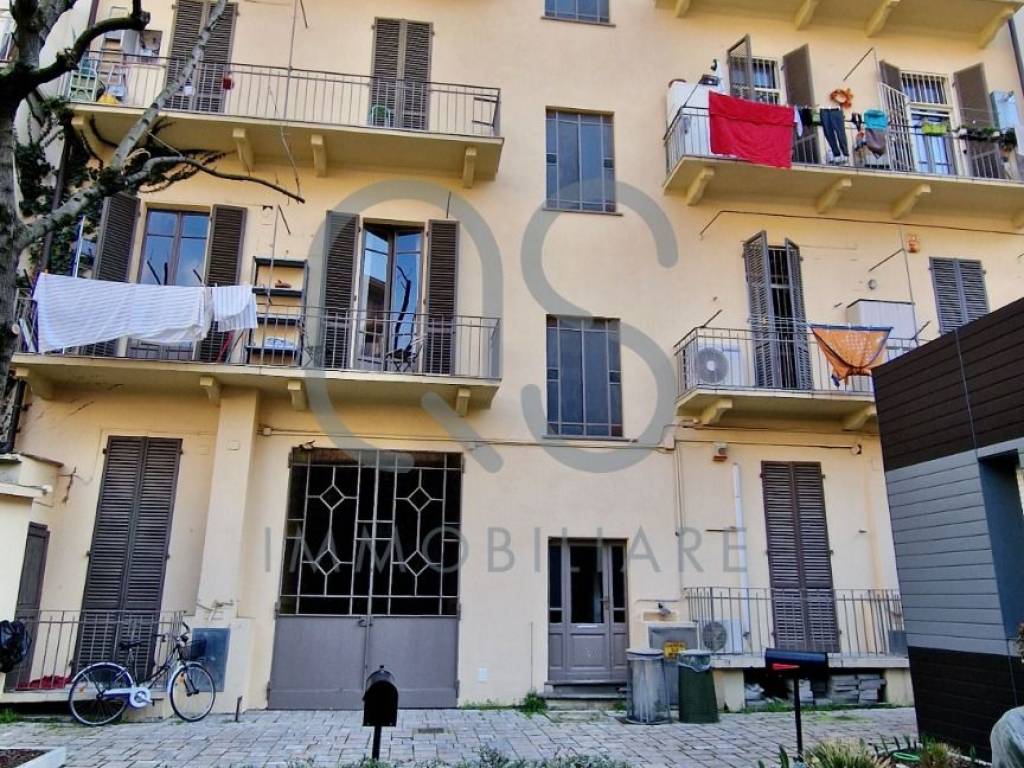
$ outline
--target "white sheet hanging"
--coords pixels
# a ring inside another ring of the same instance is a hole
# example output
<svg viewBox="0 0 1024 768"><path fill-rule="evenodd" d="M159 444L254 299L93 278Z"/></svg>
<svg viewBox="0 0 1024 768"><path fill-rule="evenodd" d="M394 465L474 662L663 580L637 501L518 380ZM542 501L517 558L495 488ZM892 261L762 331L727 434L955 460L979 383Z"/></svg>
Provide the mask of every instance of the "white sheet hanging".
<svg viewBox="0 0 1024 768"><path fill-rule="evenodd" d="M208 289L212 306L213 317L219 331L235 331L249 329L255 329L257 325L257 309L253 290L251 285L235 285L233 286L219 286Z"/></svg>
<svg viewBox="0 0 1024 768"><path fill-rule="evenodd" d="M149 285L92 280L45 274L38 277L33 296L37 309L37 333L40 353L129 337L139 341L160 344L192 343L204 339L208 332L212 313L205 288Z"/></svg>

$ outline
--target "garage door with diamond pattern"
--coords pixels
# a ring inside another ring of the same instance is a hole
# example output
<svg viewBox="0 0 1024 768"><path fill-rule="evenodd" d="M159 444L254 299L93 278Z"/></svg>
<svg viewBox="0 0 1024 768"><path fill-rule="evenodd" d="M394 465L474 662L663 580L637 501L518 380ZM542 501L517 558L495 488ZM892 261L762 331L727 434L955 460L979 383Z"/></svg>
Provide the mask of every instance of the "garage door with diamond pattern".
<svg viewBox="0 0 1024 768"><path fill-rule="evenodd" d="M462 460L461 454L297 449L292 454L282 573L269 696L271 709L359 709L365 678L382 665L396 676L402 708L455 707L458 694L457 668Z"/></svg>

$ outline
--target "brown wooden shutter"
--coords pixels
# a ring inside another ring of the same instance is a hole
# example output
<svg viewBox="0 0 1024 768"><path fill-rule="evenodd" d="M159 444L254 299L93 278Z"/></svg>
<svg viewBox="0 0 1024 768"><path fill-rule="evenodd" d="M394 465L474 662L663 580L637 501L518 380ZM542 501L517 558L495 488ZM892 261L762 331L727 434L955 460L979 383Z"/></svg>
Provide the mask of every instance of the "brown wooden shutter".
<svg viewBox="0 0 1024 768"><path fill-rule="evenodd" d="M457 222L436 220L429 223L428 245L427 310L427 336L425 368L427 372L440 375L449 375L453 373L453 361L457 328L455 318L458 269L459 227Z"/></svg>
<svg viewBox="0 0 1024 768"><path fill-rule="evenodd" d="M930 262L940 333L948 333L987 314L989 308L983 268L980 261L932 258Z"/></svg>
<svg viewBox="0 0 1024 768"><path fill-rule="evenodd" d="M902 74L899 68L885 61L879 62L879 76L882 83L895 90L902 92L903 90Z"/></svg>
<svg viewBox="0 0 1024 768"><path fill-rule="evenodd" d="M731 96L751 100L755 99L754 77L751 35L747 35L728 50L727 55Z"/></svg>
<svg viewBox="0 0 1024 768"><path fill-rule="evenodd" d="M787 96L787 103L798 107L809 108L817 103L814 90L809 46L805 45L783 56L783 71ZM794 130L794 145L793 162L820 165L820 154L817 131L813 130L805 130L802 136L797 136Z"/></svg>
<svg viewBox="0 0 1024 768"><path fill-rule="evenodd" d="M779 647L833 652L838 650L838 637L823 485L820 465L815 463L762 462L762 479L774 621L775 644Z"/></svg>
<svg viewBox="0 0 1024 768"><path fill-rule="evenodd" d="M327 215L324 244L324 266L321 327L322 339L318 357L322 366L326 368L349 368L351 336L353 323L352 306L354 275L359 234L359 217L353 214L330 211Z"/></svg>
<svg viewBox="0 0 1024 768"><path fill-rule="evenodd" d="M173 96L168 103L168 108L173 109L208 112L218 112L222 110L224 96L223 83L230 61L237 7L236 3L229 3L212 30L203 54L203 60L193 78L193 92L190 96L183 93ZM168 81L173 80L189 57L208 18L212 5L198 0L178 0L170 49L170 61L168 65Z"/></svg>
<svg viewBox="0 0 1024 768"><path fill-rule="evenodd" d="M31 521L28 528L16 607L16 617L21 618L35 615L41 606L42 589L49 539L49 531L46 526Z"/></svg>
<svg viewBox="0 0 1024 768"><path fill-rule="evenodd" d="M789 291L793 314L792 342L796 381L791 383L798 389L813 389L813 377L809 341L802 276L802 260L799 247L787 238L785 242L789 281Z"/></svg>
<svg viewBox="0 0 1024 768"><path fill-rule="evenodd" d="M986 129L996 126L996 120L991 102L984 65L978 64L954 73L953 81L957 96L961 120L963 126ZM971 175L978 178L1003 178L1006 174L997 143L989 141L967 141L966 146Z"/></svg>
<svg viewBox="0 0 1024 768"><path fill-rule="evenodd" d="M411 130L427 130L429 118L429 91L432 33L432 24L417 22L405 22L402 81L403 81L400 127Z"/></svg>
<svg viewBox="0 0 1024 768"><path fill-rule="evenodd" d="M207 251L207 268L205 284L209 286L219 286L234 285L238 283L243 252L246 212L244 208L229 206L214 206L211 218ZM204 362L221 362L229 359L234 334L211 329L206 338L198 344L197 358Z"/></svg>
<svg viewBox="0 0 1024 768"><path fill-rule="evenodd" d="M756 386L777 388L779 375L778 347L775 343L776 320L771 294L770 279L769 248L766 231L762 231L744 243L743 253L750 311L750 323L753 341L753 360Z"/></svg>
<svg viewBox="0 0 1024 768"><path fill-rule="evenodd" d="M374 50L373 54L370 120L372 125L413 130L427 130L429 120L429 89L432 37L433 33L431 23L377 18L374 25Z"/></svg>
<svg viewBox="0 0 1024 768"><path fill-rule="evenodd" d="M100 224L93 278L102 280L124 282L129 281L129 273L133 250L134 236L139 207L139 201L137 197L119 193L105 200ZM80 354L98 356L116 356L118 340L112 340L82 347Z"/></svg>
<svg viewBox="0 0 1024 768"><path fill-rule="evenodd" d="M177 0L171 40L169 50L169 59L167 67L167 83L172 82L177 76L184 64L189 58L203 25L204 3L197 0ZM167 109L183 110L189 109L193 98L180 92L168 98Z"/></svg>
<svg viewBox="0 0 1024 768"><path fill-rule="evenodd" d="M402 22L398 20L377 18L374 24L374 43L371 70L372 74L369 121L371 125L389 128L396 126L395 116L398 99L398 80L400 76L401 55L401 38Z"/></svg>
<svg viewBox="0 0 1024 768"><path fill-rule="evenodd" d="M86 576L76 655L76 670L95 661L122 657L116 645L120 640L137 639L148 641L138 653L136 673L145 671L152 661L153 635L159 617L182 441L176 439L135 437L109 437Z"/></svg>

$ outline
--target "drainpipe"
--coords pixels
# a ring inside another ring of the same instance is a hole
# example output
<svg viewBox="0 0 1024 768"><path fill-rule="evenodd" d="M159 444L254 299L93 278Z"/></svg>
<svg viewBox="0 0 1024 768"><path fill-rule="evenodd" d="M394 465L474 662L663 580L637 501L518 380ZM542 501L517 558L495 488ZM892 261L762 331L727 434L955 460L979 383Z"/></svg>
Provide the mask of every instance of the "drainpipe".
<svg viewBox="0 0 1024 768"><path fill-rule="evenodd" d="M1024 56L1022 56L1022 50L1015 20L1012 16L1008 22L1009 32L1015 60L1018 76L1022 90L1022 95L1024 95Z"/></svg>
<svg viewBox="0 0 1024 768"><path fill-rule="evenodd" d="M747 554L747 544L742 494L741 471L739 463L734 461L732 469L735 521L739 561L739 576L741 591L741 598L742 614L741 618L743 634L746 635L751 632L751 624L749 594L749 576Z"/></svg>

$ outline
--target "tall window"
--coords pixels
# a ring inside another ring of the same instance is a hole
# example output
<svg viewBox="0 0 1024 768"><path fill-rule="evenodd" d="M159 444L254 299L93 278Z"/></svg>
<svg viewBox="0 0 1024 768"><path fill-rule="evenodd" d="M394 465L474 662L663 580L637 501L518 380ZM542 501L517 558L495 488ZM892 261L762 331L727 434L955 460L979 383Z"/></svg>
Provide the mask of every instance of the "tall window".
<svg viewBox="0 0 1024 768"><path fill-rule="evenodd" d="M602 437L623 436L619 321L610 319L547 316L548 432L553 435Z"/></svg>
<svg viewBox="0 0 1024 768"><path fill-rule="evenodd" d="M609 0L545 0L545 16L551 18L602 23L609 23Z"/></svg>
<svg viewBox="0 0 1024 768"><path fill-rule="evenodd" d="M903 89L909 102L909 117L914 139L917 170L921 172L948 175L956 175L955 150L950 132L952 108L949 98L948 81L944 76L903 72L901 78Z"/></svg>
<svg viewBox="0 0 1024 768"><path fill-rule="evenodd" d="M547 116L547 207L563 210L602 212L616 211L612 119L610 115L549 110Z"/></svg>
<svg viewBox="0 0 1024 768"><path fill-rule="evenodd" d="M935 293L940 333L944 334L984 316L989 312L989 305L982 262L974 260L934 258L929 261Z"/></svg>
<svg viewBox="0 0 1024 768"><path fill-rule="evenodd" d="M153 210L148 213L139 279L139 283L193 287L205 285L205 267L209 214L177 211Z"/></svg>
<svg viewBox="0 0 1024 768"><path fill-rule="evenodd" d="M419 229L366 224L363 257L360 272L359 307L361 315L362 331L359 349L359 362L361 367L407 370L416 368L420 338L416 325L420 302L423 242L423 231Z"/></svg>

